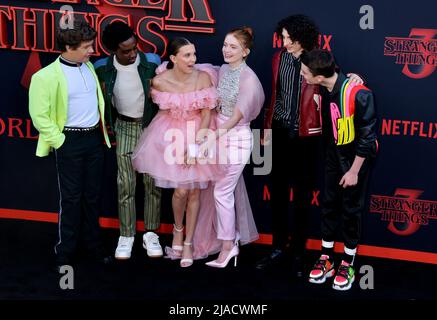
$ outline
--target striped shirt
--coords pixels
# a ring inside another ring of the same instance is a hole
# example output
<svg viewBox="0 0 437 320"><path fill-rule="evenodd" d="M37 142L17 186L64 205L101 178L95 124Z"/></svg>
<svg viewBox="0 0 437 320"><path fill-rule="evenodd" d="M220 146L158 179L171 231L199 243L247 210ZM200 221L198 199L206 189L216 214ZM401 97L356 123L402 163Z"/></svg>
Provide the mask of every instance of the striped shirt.
<svg viewBox="0 0 437 320"><path fill-rule="evenodd" d="M279 85L275 105L273 119L281 123L284 128L291 128L292 123L296 135L298 135L299 123L299 103L302 79L300 72L301 67L300 58L296 58L285 50L281 55L278 78L279 76Z"/></svg>

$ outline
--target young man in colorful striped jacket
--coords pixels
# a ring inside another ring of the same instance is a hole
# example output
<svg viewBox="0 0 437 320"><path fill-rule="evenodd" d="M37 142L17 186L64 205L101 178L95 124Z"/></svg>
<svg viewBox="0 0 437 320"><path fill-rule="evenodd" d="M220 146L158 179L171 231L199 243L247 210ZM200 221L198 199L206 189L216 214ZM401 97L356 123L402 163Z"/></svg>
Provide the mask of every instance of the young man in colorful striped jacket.
<svg viewBox="0 0 437 320"><path fill-rule="evenodd" d="M356 254L361 232L361 217L364 211L365 198L371 163L376 154L377 148L376 132L377 128L373 93L363 85L357 85L350 82L342 72L336 72L336 66L333 57L329 51L316 49L303 54L301 58L302 62L301 74L309 84L319 84L322 88L322 102L323 128L326 152L325 173L325 181L322 204L321 228L322 232L322 253L309 275L309 281L313 283L323 283L329 277L335 274L333 288L337 290L346 290L350 289L354 280L354 259ZM334 269L333 252L336 232L339 227L344 245L344 253L336 274Z"/></svg>

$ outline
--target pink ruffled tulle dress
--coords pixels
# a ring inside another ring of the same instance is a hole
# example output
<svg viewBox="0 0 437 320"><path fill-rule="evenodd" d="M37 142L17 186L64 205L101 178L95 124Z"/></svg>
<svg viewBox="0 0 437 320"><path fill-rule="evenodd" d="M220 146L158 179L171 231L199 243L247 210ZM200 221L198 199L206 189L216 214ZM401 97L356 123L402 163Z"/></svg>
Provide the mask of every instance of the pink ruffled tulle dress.
<svg viewBox="0 0 437 320"><path fill-rule="evenodd" d="M148 127L144 130L132 157L133 168L140 173L146 173L153 177L157 186L162 188L205 189L210 181L215 180L220 173L219 166L203 162L189 165L184 165L184 156L189 144L195 144L195 136L199 128L201 120L201 110L205 108L212 109L216 107L217 93L215 86L185 93L162 92L152 88L151 95L154 102L158 105L160 110Z"/></svg>

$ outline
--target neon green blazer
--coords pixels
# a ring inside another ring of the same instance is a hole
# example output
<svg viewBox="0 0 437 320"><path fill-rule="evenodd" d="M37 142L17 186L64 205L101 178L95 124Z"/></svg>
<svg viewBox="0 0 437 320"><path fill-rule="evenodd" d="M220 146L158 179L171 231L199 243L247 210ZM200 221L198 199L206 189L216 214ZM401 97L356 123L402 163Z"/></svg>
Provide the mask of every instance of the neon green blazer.
<svg viewBox="0 0 437 320"><path fill-rule="evenodd" d="M53 148L58 149L65 142L65 136L62 132L67 119L68 95L67 83L58 57L54 62L35 73L32 77L29 92L29 112L35 127L39 132L38 145L37 143L36 155L40 157L47 156ZM85 63L91 71L96 81L100 116L105 142L108 147L110 147L110 143L107 132L104 117L104 98L99 83L98 79L91 62Z"/></svg>

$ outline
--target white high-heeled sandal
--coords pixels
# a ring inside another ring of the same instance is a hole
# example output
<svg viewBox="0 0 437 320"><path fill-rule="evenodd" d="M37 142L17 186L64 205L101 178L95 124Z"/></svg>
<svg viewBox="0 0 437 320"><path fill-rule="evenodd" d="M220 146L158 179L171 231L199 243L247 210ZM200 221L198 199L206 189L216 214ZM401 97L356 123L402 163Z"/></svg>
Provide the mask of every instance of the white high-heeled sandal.
<svg viewBox="0 0 437 320"><path fill-rule="evenodd" d="M183 246L179 245L173 245L172 243L172 250L178 255L182 256ZM177 228L176 224L173 224L173 237L175 234L175 232L180 233L182 233L184 229L184 227L183 225L181 229Z"/></svg>
<svg viewBox="0 0 437 320"><path fill-rule="evenodd" d="M180 265L182 267L188 267L192 265L193 263L193 258L183 258L182 260L181 258ZM190 243L184 242L184 246L188 246L192 247L192 243Z"/></svg>

